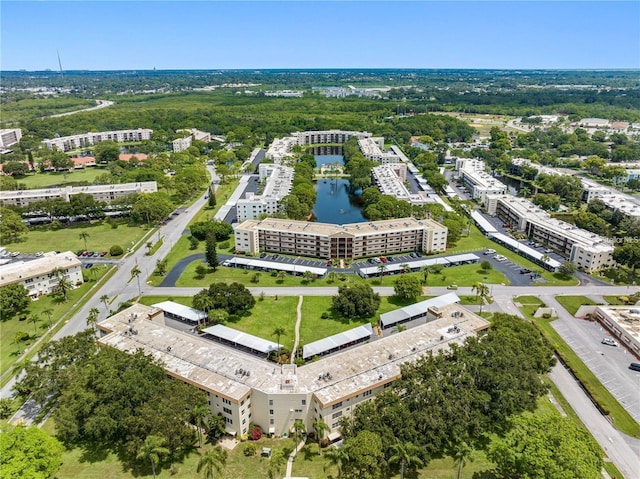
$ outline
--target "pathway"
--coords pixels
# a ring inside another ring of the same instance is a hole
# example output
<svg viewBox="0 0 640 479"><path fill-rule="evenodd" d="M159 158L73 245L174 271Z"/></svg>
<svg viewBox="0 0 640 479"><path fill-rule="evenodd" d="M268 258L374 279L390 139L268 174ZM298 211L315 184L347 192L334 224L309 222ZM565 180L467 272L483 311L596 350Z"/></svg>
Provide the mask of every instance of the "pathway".
<svg viewBox="0 0 640 479"><path fill-rule="evenodd" d="M294 344L291 356L291 364L294 364L295 360L295 355L299 344L300 334L300 325L302 317L301 310L302 305L304 296L300 295L299 300L297 306L297 318L295 326L295 337Z"/></svg>
<svg viewBox="0 0 640 479"><path fill-rule="evenodd" d="M288 459L287 464L285 479L291 478L291 477L293 462L297 454L304 446L306 442L306 438L303 438L296 447L291 453Z"/></svg>

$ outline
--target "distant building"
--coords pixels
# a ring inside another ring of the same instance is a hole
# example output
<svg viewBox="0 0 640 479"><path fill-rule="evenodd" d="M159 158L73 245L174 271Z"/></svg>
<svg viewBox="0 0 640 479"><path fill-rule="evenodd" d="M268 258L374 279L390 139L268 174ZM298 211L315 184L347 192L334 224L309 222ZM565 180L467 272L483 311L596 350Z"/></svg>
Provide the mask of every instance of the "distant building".
<svg viewBox="0 0 640 479"><path fill-rule="evenodd" d="M191 129L183 129L177 130L178 133L183 132L188 132L189 136L184 137L173 140L172 144L172 148L174 152L180 152L185 150L191 146L193 140L201 141L207 143L211 142L212 138L211 134L207 132L201 131L193 128Z"/></svg>
<svg viewBox="0 0 640 479"><path fill-rule="evenodd" d="M296 98L302 98L304 95L304 91L298 90L280 90L276 91L267 91L263 94L268 97L275 97Z"/></svg>
<svg viewBox="0 0 640 479"><path fill-rule="evenodd" d="M407 167L407 163L393 163L389 164L382 164L372 169L372 178L374 183L378 188L382 194L392 196L397 199L416 205L421 205L433 202L425 192L417 193L411 193L405 185Z"/></svg>
<svg viewBox="0 0 640 479"><path fill-rule="evenodd" d="M29 261L23 261L0 266L0 287L15 284L21 284L28 290L30 298L35 299L42 295L50 294L54 292L59 280L56 272L60 271L74 288L83 283L82 270L82 265L74 253L68 251L62 253L48 252L42 257Z"/></svg>
<svg viewBox="0 0 640 479"><path fill-rule="evenodd" d="M580 127L587 128L605 128L609 127L610 123L608 119L594 118L583 118L578 123Z"/></svg>
<svg viewBox="0 0 640 479"><path fill-rule="evenodd" d="M271 215L280 211L280 201L291 192L294 175L294 169L288 166L265 163L259 164L259 177L260 181L266 181L262 194L247 193L245 198L236 201L237 220L240 221L259 218L264 215Z"/></svg>
<svg viewBox="0 0 640 479"><path fill-rule="evenodd" d="M418 220L414 218L405 218L341 225L270 218L261 221L248 220L235 227L235 246L237 251L255 254L264 251L316 257L328 259L352 259L369 256L392 254L407 251L422 251L428 253L445 251L448 231L446 227L430 219Z"/></svg>
<svg viewBox="0 0 640 479"><path fill-rule="evenodd" d="M473 199L478 199L481 203L485 203L487 194L505 194L507 187L503 183L493 177L485 171L485 165L483 161L474 159L459 159L455 162L458 169L460 179L465 186L470 192Z"/></svg>
<svg viewBox="0 0 640 479"><path fill-rule="evenodd" d="M58 188L32 189L26 190L0 191L0 204L7 206L12 205L23 207L37 201L59 198L69 201L72 195L83 193L93 196L96 201L103 201L109 203L115 199L124 196L134 193L150 193L157 192L157 184L154 180L150 182L146 182L84 186L74 187L70 186Z"/></svg>
<svg viewBox="0 0 640 479"><path fill-rule="evenodd" d="M126 142L137 142L150 139L154 130L148 129L134 129L132 130L121 130L79 134L51 139L45 139L42 143L50 149L57 149L64 152L76 149L88 147L106 140L114 141L119 143Z"/></svg>
<svg viewBox="0 0 640 479"><path fill-rule="evenodd" d="M19 142L22 136L22 132L20 128L14 129L0 129L0 149L9 147Z"/></svg>

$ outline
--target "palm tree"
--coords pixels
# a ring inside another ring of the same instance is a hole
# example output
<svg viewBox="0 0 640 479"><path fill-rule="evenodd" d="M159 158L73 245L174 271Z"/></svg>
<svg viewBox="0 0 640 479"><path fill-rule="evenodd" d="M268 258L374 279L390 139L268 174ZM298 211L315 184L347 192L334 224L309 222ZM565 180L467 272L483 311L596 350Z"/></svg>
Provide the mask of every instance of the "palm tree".
<svg viewBox="0 0 640 479"><path fill-rule="evenodd" d="M479 282L472 287L472 291L476 291L476 297L480 299L480 313L482 313L482 307L486 298L489 296L489 288L486 284Z"/></svg>
<svg viewBox="0 0 640 479"><path fill-rule="evenodd" d="M137 281L139 296L141 296L141 292L140 281L139 276L140 278L141 271L138 266L139 265L135 265L132 269L130 273L132 279L135 277Z"/></svg>
<svg viewBox="0 0 640 479"><path fill-rule="evenodd" d="M409 272L410 269L409 264L405 263L404 262L401 266L403 273L405 273Z"/></svg>
<svg viewBox="0 0 640 479"><path fill-rule="evenodd" d="M349 462L349 457L347 449L343 447L339 448L331 448L326 452L325 457L329 462L329 464L337 466L337 479L341 479L344 465Z"/></svg>
<svg viewBox="0 0 640 479"><path fill-rule="evenodd" d="M405 466L412 470L424 466L424 463L418 455L419 447L410 442L406 442L404 443L399 441L391 445L390 449L392 450L393 454L389 459L389 464L394 464L399 463L401 468L400 475L401 479L404 479Z"/></svg>
<svg viewBox="0 0 640 479"><path fill-rule="evenodd" d="M153 243L150 241L146 243L145 246L147 249L146 255L149 256L150 252L153 247Z"/></svg>
<svg viewBox="0 0 640 479"><path fill-rule="evenodd" d="M84 242L84 246L85 252L87 249L87 239L91 237L90 236L86 231L81 231L79 234L79 238L83 240Z"/></svg>
<svg viewBox="0 0 640 479"><path fill-rule="evenodd" d="M315 277L314 274L307 270L303 272L303 281L307 283L312 281Z"/></svg>
<svg viewBox="0 0 640 479"><path fill-rule="evenodd" d="M197 466L197 472L203 472L205 479L214 479L214 470L221 474L222 469L226 464L228 453L219 446L217 446L207 451L201 456Z"/></svg>
<svg viewBox="0 0 640 479"><path fill-rule="evenodd" d="M276 327L272 333L272 335L273 335L277 336L277 340L279 348L283 347L282 346L280 343L280 338L282 335L286 335L286 330L282 327L278 326L280 327Z"/></svg>
<svg viewBox="0 0 640 479"><path fill-rule="evenodd" d="M40 320L40 316L37 314L32 314L27 321L34 324L34 335L37 335L37 324L38 324Z"/></svg>
<svg viewBox="0 0 640 479"><path fill-rule="evenodd" d="M319 449L319 455L322 455L321 448L321 442L324 437L325 433L329 431L330 429L326 422L321 418L315 418L312 425L316 435L318 443Z"/></svg>
<svg viewBox="0 0 640 479"><path fill-rule="evenodd" d="M61 295L66 303L67 300L67 293L73 286L65 274L63 269L57 268L53 273L57 276L58 280L57 284L56 284L54 289L56 293Z"/></svg>
<svg viewBox="0 0 640 479"><path fill-rule="evenodd" d="M109 301L109 296L105 294L103 294L99 299L104 305L107 312L109 311L108 303Z"/></svg>
<svg viewBox="0 0 640 479"><path fill-rule="evenodd" d="M14 336L12 340L11 344L15 344L18 348L18 355L22 354L21 353L21 346L24 339L26 333L19 331L17 331Z"/></svg>
<svg viewBox="0 0 640 479"><path fill-rule="evenodd" d="M95 307L90 309L89 314L87 320L87 325L92 327L95 331L95 326L97 323L98 318L99 314L99 310Z"/></svg>
<svg viewBox="0 0 640 479"><path fill-rule="evenodd" d="M203 443L202 440L202 429L206 429L208 423L207 418L210 414L210 411L208 407L201 405L194 407L192 413L196 427L197 427L199 440L199 447L202 447Z"/></svg>
<svg viewBox="0 0 640 479"><path fill-rule="evenodd" d="M52 325L51 318L54 311L50 308L47 308L42 311L48 318L49 323L49 327L51 330Z"/></svg>
<svg viewBox="0 0 640 479"><path fill-rule="evenodd" d="M156 479L155 466L159 461L161 456L169 455L170 451L164 446L166 443L166 439L160 435L150 435L146 437L144 442L138 451L136 458L139 460L144 460L148 459L151 463L153 478Z"/></svg>
<svg viewBox="0 0 640 479"><path fill-rule="evenodd" d="M337 274L335 271L331 271L327 274L326 278L328 283L334 283L336 280L338 275Z"/></svg>
<svg viewBox="0 0 640 479"><path fill-rule="evenodd" d="M531 191L528 187L524 186L526 187L521 188L519 192L519 195L526 198L530 196L531 195Z"/></svg>
<svg viewBox="0 0 640 479"><path fill-rule="evenodd" d="M421 271L423 275L423 283L426 284L427 282L428 277L431 270L430 266L423 266L421 269Z"/></svg>
<svg viewBox="0 0 640 479"><path fill-rule="evenodd" d="M295 444L297 449L298 443L298 437L299 435L303 435L306 431L306 429L305 425L303 421L299 419L295 420L293 428L294 428L295 436Z"/></svg>
<svg viewBox="0 0 640 479"><path fill-rule="evenodd" d="M277 274L277 278L279 282L284 282L285 279L287 275L285 271L279 271Z"/></svg>
<svg viewBox="0 0 640 479"><path fill-rule="evenodd" d="M549 261L550 257L547 254L543 254L541 257L541 261L544 263L548 263L546 262Z"/></svg>
<svg viewBox="0 0 640 479"><path fill-rule="evenodd" d="M469 462L473 462L474 458L473 455L473 451L466 442L462 441L458 446L455 453L453 457L454 461L454 465L457 465L458 467L457 479L460 479L462 470L465 465Z"/></svg>
<svg viewBox="0 0 640 479"><path fill-rule="evenodd" d="M386 264L384 263L380 263L377 269L380 276L383 276L386 271Z"/></svg>

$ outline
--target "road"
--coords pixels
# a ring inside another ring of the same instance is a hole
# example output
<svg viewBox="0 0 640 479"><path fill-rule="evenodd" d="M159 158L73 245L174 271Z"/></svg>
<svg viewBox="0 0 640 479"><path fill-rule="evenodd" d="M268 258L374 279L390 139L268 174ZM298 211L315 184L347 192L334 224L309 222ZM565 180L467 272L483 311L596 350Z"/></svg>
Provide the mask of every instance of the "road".
<svg viewBox="0 0 640 479"><path fill-rule="evenodd" d="M50 118L55 118L67 116L76 114L82 112L92 111L108 107L114 104L115 102L107 100L94 100L97 102L96 106L74 111L62 113L58 114L50 115Z"/></svg>

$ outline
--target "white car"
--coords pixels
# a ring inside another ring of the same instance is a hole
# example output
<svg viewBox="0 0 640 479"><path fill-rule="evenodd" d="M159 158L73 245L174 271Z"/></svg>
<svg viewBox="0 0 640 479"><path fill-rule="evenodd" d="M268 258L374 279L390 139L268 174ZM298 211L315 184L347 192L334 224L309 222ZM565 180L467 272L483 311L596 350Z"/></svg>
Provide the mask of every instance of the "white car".
<svg viewBox="0 0 640 479"><path fill-rule="evenodd" d="M610 338L606 337L602 339L601 343L610 346L617 347L618 345L618 343L614 340Z"/></svg>
<svg viewBox="0 0 640 479"><path fill-rule="evenodd" d="M492 249L489 249L485 250L484 254L486 255L495 254L496 252L496 250Z"/></svg>
<svg viewBox="0 0 640 479"><path fill-rule="evenodd" d="M507 259L507 258L501 255L497 255L493 258L500 262L508 260Z"/></svg>

